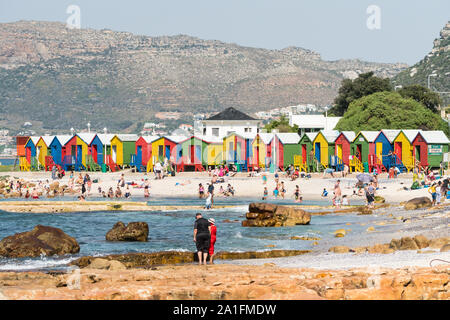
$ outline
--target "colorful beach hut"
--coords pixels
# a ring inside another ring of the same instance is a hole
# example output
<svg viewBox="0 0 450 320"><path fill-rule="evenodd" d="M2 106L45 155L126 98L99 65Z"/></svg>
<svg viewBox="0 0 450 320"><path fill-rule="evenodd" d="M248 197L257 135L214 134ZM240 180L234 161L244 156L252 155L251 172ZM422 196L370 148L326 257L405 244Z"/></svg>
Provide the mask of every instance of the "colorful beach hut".
<svg viewBox="0 0 450 320"><path fill-rule="evenodd" d="M176 161L177 167L179 171L183 170L184 171L189 167L193 167L195 171L203 171L205 166L208 164L207 150L208 146L208 142L199 137L195 136L192 136L179 142L177 149L178 152Z"/></svg>
<svg viewBox="0 0 450 320"><path fill-rule="evenodd" d="M40 138L39 136L30 136L25 145L25 156L26 160L33 170L38 170L39 168L38 160L36 158L36 145L38 142Z"/></svg>
<svg viewBox="0 0 450 320"><path fill-rule="evenodd" d="M360 131L356 136L352 143L352 150L351 152L355 159L355 161L359 161L362 164L364 172L368 172L372 170L372 166L373 156L368 155L375 155L375 140L379 133L379 131ZM371 161L368 161L370 157Z"/></svg>
<svg viewBox="0 0 450 320"><path fill-rule="evenodd" d="M21 171L29 171L29 163L26 158L25 146L27 142L30 137L28 136L16 136L16 149L17 155L19 158L19 167Z"/></svg>
<svg viewBox="0 0 450 320"><path fill-rule="evenodd" d="M252 152L252 156L250 160L251 166L261 168L266 168L270 167L272 147L272 143L274 138L275 133L258 133L255 137L251 143Z"/></svg>
<svg viewBox="0 0 450 320"><path fill-rule="evenodd" d="M144 167L146 168L148 164L152 157L152 143L160 138L159 136L140 136L136 142L136 146L135 153L136 158L135 162L137 167L140 172Z"/></svg>
<svg viewBox="0 0 450 320"><path fill-rule="evenodd" d="M328 168L329 164L329 155L334 155L334 142L339 134L339 131L328 131L320 130L313 141L313 150L315 158L321 166L323 168L321 169Z"/></svg>
<svg viewBox="0 0 450 320"><path fill-rule="evenodd" d="M394 129L384 129L379 132L374 142L375 144L375 154L377 159L381 160L383 167L388 171L392 164L392 155L394 151L394 140L398 134L399 134L400 130Z"/></svg>
<svg viewBox="0 0 450 320"><path fill-rule="evenodd" d="M342 163L348 166L349 166L350 159L351 153L351 144L355 138L356 134L352 131L342 131L338 136L335 141L335 153L334 153Z"/></svg>
<svg viewBox="0 0 450 320"><path fill-rule="evenodd" d="M251 144L257 134L245 134L241 135L233 132L226 136L223 140L223 148L225 157L224 161L228 164L234 164L238 165L238 170L241 170L241 166L245 170L252 156L252 151Z"/></svg>
<svg viewBox="0 0 450 320"><path fill-rule="evenodd" d="M111 140L111 154L113 162L122 168L131 165L132 155L135 154L136 144L137 139L138 141L138 136L134 134L116 134Z"/></svg>
<svg viewBox="0 0 450 320"><path fill-rule="evenodd" d="M204 139L207 143L207 165L209 166L213 166L222 165L224 160L223 153L223 140L220 138L216 136L203 136L203 141Z"/></svg>
<svg viewBox="0 0 450 320"><path fill-rule="evenodd" d="M274 139L276 154L277 159L276 160L277 166L283 170L289 166L294 164L294 160L295 156L300 156L301 154L300 143L299 145L300 140L300 136L296 133L276 133Z"/></svg>
<svg viewBox="0 0 450 320"><path fill-rule="evenodd" d="M409 171L413 169L415 164L414 162L413 147L412 143L418 134L420 130L401 130L397 136L394 140L394 153L396 157L396 166L402 171Z"/></svg>
<svg viewBox="0 0 450 320"><path fill-rule="evenodd" d="M51 156L51 149L50 145L54 138L54 136L41 136L38 141L36 145L36 153L39 164L39 165L44 167L47 171L52 169L53 165L53 160Z"/></svg>
<svg viewBox="0 0 450 320"><path fill-rule="evenodd" d="M313 144L313 142L317 135L317 132L308 132L303 134L299 142L301 150L301 156L300 161L303 165L303 169L305 169L305 171L311 172L316 171L314 151Z"/></svg>
<svg viewBox="0 0 450 320"><path fill-rule="evenodd" d="M66 153L65 150L65 146L69 140L74 136L70 135L56 135L52 140L50 144L50 153L52 157L53 162L57 165L62 165L63 163L63 159Z"/></svg>
<svg viewBox="0 0 450 320"><path fill-rule="evenodd" d="M444 159L444 154L449 153L449 146L450 142L449 140L443 131L420 131L412 142L413 148L413 155L415 162L419 164L424 167L428 166L432 168L439 168L441 163Z"/></svg>
<svg viewBox="0 0 450 320"><path fill-rule="evenodd" d="M66 171L71 168L77 171L80 170L84 170L86 167L86 156L88 153L88 144L76 134L70 138L64 146L63 151L64 151L63 156L63 165Z"/></svg>

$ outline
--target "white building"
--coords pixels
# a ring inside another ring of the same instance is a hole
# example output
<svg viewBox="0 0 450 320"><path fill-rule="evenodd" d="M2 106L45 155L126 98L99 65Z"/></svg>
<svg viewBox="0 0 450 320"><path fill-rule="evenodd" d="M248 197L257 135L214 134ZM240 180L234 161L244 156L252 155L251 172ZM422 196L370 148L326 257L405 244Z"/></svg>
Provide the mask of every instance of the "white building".
<svg viewBox="0 0 450 320"><path fill-rule="evenodd" d="M321 130L326 131L330 131L334 130L341 117L327 117L323 115L297 115L289 114L289 125L291 126L298 125L299 129L299 134L302 135L307 132L317 132Z"/></svg>
<svg viewBox="0 0 450 320"><path fill-rule="evenodd" d="M196 128L195 134L201 136L210 136L222 138L234 132L243 136L245 135L252 134L256 135L259 131L259 127L262 121L253 118L242 112L231 107L211 117L201 121Z"/></svg>

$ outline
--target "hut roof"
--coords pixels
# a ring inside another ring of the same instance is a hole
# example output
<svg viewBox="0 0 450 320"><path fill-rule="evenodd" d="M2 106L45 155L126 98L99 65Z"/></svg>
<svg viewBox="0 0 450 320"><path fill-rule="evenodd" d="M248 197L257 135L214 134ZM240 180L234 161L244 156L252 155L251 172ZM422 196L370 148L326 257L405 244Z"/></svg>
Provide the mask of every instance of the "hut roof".
<svg viewBox="0 0 450 320"><path fill-rule="evenodd" d="M401 130L409 141L409 142L413 143L412 142L420 131L421 130L417 130L413 129L411 130Z"/></svg>
<svg viewBox="0 0 450 320"><path fill-rule="evenodd" d="M33 144L36 145L40 138L40 136L31 136L30 138Z"/></svg>
<svg viewBox="0 0 450 320"><path fill-rule="evenodd" d="M325 131L321 130L320 132L321 132L327 141L329 143L333 143L336 139L340 133L339 131L335 130L329 131Z"/></svg>
<svg viewBox="0 0 450 320"><path fill-rule="evenodd" d="M272 140L274 137L274 133L260 133L258 134L261 139L262 140L264 144L269 144ZM255 138L256 140L256 135Z"/></svg>
<svg viewBox="0 0 450 320"><path fill-rule="evenodd" d="M115 134L97 134L100 140L103 145L109 145L111 144L111 140L114 138Z"/></svg>
<svg viewBox="0 0 450 320"><path fill-rule="evenodd" d="M386 136L386 137L390 143L393 143L398 134L399 134L400 130L396 129L384 129L380 131Z"/></svg>
<svg viewBox="0 0 450 320"><path fill-rule="evenodd" d="M118 134L116 135L122 142L127 141L127 142L129 141L134 142L138 140L138 135L134 134Z"/></svg>
<svg viewBox="0 0 450 320"><path fill-rule="evenodd" d="M159 136L142 136L142 137L146 143L151 143L159 139L161 137Z"/></svg>
<svg viewBox="0 0 450 320"><path fill-rule="evenodd" d="M337 138L336 136L336 140L338 138L340 134L343 134L346 139L351 142L354 140L356 136L355 132L351 131L342 131L338 136Z"/></svg>
<svg viewBox="0 0 450 320"><path fill-rule="evenodd" d="M428 145L429 144L449 144L450 142L449 140L443 131L420 131L420 133Z"/></svg>
<svg viewBox="0 0 450 320"><path fill-rule="evenodd" d="M43 136L41 137L44 142L48 148L49 144L50 145L53 140L55 136Z"/></svg>
<svg viewBox="0 0 450 320"><path fill-rule="evenodd" d="M84 141L85 143L89 145L92 142L96 135L95 133L77 133L78 137Z"/></svg>
<svg viewBox="0 0 450 320"><path fill-rule="evenodd" d="M219 143L223 143L223 139L220 138L216 136L205 136L207 135L203 136L198 137L198 138L203 140L208 143L213 143L217 144Z"/></svg>
<svg viewBox="0 0 450 320"><path fill-rule="evenodd" d="M244 113L232 107L229 107L221 112L205 120L255 120L257 119L251 117Z"/></svg>
<svg viewBox="0 0 450 320"><path fill-rule="evenodd" d="M298 144L300 140L300 136L296 133L276 133L276 135L283 144Z"/></svg>
<svg viewBox="0 0 450 320"><path fill-rule="evenodd" d="M178 143L182 141L186 140L187 137L186 136L178 135L167 135L169 136L164 136L164 138L166 138L176 143Z"/></svg>
<svg viewBox="0 0 450 320"><path fill-rule="evenodd" d="M74 135L56 135L52 141L56 138L63 147L73 136Z"/></svg>
<svg viewBox="0 0 450 320"><path fill-rule="evenodd" d="M309 138L311 142L315 139L318 133L319 132L309 132L304 134Z"/></svg>
<svg viewBox="0 0 450 320"><path fill-rule="evenodd" d="M379 131L360 131L360 132L368 142L374 142L377 137L379 133Z"/></svg>

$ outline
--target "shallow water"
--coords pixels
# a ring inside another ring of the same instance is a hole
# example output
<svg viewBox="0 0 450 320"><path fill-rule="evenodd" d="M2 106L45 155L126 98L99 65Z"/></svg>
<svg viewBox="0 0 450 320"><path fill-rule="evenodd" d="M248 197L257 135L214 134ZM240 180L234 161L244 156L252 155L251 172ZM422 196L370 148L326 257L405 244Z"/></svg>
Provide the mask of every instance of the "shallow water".
<svg viewBox="0 0 450 320"><path fill-rule="evenodd" d="M50 214L11 213L0 211L0 238L20 232L28 231L38 224L47 225L60 228L68 234L76 238L80 245L80 253L76 255L55 258L51 257L28 259L10 259L0 258L0 270L20 270L53 268L66 265L70 261L78 257L88 255L99 255L134 252L152 252L168 250L195 251L195 245L193 241L193 232L194 216L198 209L187 209L189 210L118 212L89 212ZM218 230L216 251L244 251L282 249L314 249L312 241L290 240L291 236L313 236L331 240L334 236L332 232L340 228L352 228L352 234L366 231L364 227L354 223L372 221L376 217L360 216L355 214L317 216L313 216L310 225L278 228L245 228L241 226L241 222L245 217L248 203L256 199L234 198L230 199L218 198L216 204L233 205L233 207L203 211L205 216L215 218ZM105 235L118 220L126 223L137 221L143 221L148 223L150 229L148 242L106 242ZM203 204L204 200L183 198L171 199L151 199L148 203L156 205L198 205ZM303 205L330 205L329 201L305 201ZM286 204L294 202L289 200L278 200L273 202ZM224 223L225 218L234 222ZM274 248L266 247L275 244ZM350 227L345 223L353 223Z"/></svg>

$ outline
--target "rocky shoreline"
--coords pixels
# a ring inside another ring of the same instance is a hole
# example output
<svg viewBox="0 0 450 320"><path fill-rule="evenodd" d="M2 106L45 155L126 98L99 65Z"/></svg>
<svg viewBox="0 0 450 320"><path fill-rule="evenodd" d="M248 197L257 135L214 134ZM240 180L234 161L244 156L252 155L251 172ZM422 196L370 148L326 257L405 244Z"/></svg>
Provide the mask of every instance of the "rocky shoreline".
<svg viewBox="0 0 450 320"><path fill-rule="evenodd" d="M0 272L0 299L62 300L71 299L87 300L92 299L148 299L163 300L170 299L193 300L215 299L219 300L234 299L238 300L257 299L302 299L367 300L380 299L395 300L450 299L450 268L443 266L428 268L377 269L363 268L344 270L327 270L288 268L280 268L271 263L260 266L215 265L202 266L192 265L155 267L151 269L108 270L88 268L78 269L70 273L14 272Z"/></svg>

